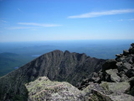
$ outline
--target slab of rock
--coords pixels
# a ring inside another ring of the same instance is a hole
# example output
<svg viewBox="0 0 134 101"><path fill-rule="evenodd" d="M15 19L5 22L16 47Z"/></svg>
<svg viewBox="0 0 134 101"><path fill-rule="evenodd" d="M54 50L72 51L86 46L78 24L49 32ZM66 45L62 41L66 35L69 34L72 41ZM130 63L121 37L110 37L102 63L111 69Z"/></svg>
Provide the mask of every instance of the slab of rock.
<svg viewBox="0 0 134 101"><path fill-rule="evenodd" d="M90 85L82 91L87 95L84 95L89 97L85 97L89 99L87 100L86 98L86 101L134 101L134 97L130 95L124 93L130 88L130 86L128 82L127 82L111 83L107 82L103 82L100 84L94 83L90 83Z"/></svg>
<svg viewBox="0 0 134 101"><path fill-rule="evenodd" d="M94 93L90 96L88 101L134 101L134 97L130 95L126 94L116 95L115 96L111 95L107 95L103 93L96 90L92 90L92 93Z"/></svg>
<svg viewBox="0 0 134 101"><path fill-rule="evenodd" d="M102 81L101 86L106 88L107 91L111 92L112 95L119 95L126 92L128 89L129 91L130 86L129 82L119 82L113 83L107 82L103 82Z"/></svg>
<svg viewBox="0 0 134 101"><path fill-rule="evenodd" d="M134 101L134 97L130 95L126 94L123 94L114 96L113 95L109 96L113 101Z"/></svg>
<svg viewBox="0 0 134 101"><path fill-rule="evenodd" d="M51 81L46 77L41 77L36 80L32 82L25 84L26 87L28 91L28 101L83 101L84 99L84 97L82 95L81 91L80 91L76 88L70 84L66 82L63 82Z"/></svg>
<svg viewBox="0 0 134 101"><path fill-rule="evenodd" d="M96 90L92 90L92 96L91 94L88 101L115 101L113 100L107 95L101 92Z"/></svg>
<svg viewBox="0 0 134 101"><path fill-rule="evenodd" d="M122 79L117 75L118 71L117 69L108 69L110 70L106 70L106 73L110 75L111 80L115 82L118 82Z"/></svg>

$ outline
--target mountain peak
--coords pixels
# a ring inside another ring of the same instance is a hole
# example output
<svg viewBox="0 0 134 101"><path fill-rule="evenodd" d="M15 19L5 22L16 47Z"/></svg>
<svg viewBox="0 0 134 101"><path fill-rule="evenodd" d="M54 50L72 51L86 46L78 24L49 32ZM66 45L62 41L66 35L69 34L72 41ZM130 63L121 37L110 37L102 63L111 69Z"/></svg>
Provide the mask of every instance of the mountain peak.
<svg viewBox="0 0 134 101"><path fill-rule="evenodd" d="M82 80L83 79L90 76L90 74L98 68L100 69L105 61L106 60L92 58L84 54L74 53L72 53L68 51L63 52L59 50L54 50L54 51L47 53L37 58L23 66L16 70L1 78L0 79L1 83L0 81L0 99L2 99L6 100L14 97L19 96L23 97L24 100L27 93L26 94L26 90L24 84L35 80L39 77L43 76L47 76L50 80L62 81L66 81L74 85L75 86L79 84ZM5 88L9 90L4 90ZM5 87L9 86L8 87L8 88ZM5 94L7 95L2 95ZM14 82L11 82L12 81ZM14 86L15 85L17 86ZM11 95L8 95L9 94Z"/></svg>

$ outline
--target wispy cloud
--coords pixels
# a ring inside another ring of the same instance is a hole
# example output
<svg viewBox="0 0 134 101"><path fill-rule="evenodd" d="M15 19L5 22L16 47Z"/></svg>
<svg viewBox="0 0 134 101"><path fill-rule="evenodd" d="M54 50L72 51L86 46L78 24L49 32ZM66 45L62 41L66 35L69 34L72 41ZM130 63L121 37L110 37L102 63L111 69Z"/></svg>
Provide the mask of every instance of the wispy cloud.
<svg viewBox="0 0 134 101"><path fill-rule="evenodd" d="M19 29L27 29L36 30L37 28L44 27L53 27L60 26L62 25L54 24L47 24L33 23L24 23L20 22L16 24L22 25L24 26L17 27L19 26L15 27L17 26L5 28L8 29L12 30Z"/></svg>
<svg viewBox="0 0 134 101"><path fill-rule="evenodd" d="M122 14L126 13L130 13L134 12L134 9L124 9L120 10L112 10L106 11L96 12L92 12L78 15L70 16L67 18L89 18L101 16L110 15Z"/></svg>
<svg viewBox="0 0 134 101"><path fill-rule="evenodd" d="M10 27L6 29L12 29L10 30L15 29L30 29L34 27Z"/></svg>
<svg viewBox="0 0 134 101"><path fill-rule="evenodd" d="M36 26L45 27L54 27L61 26L63 25L55 24L47 24L35 23L24 23L21 22L17 24L24 25Z"/></svg>
<svg viewBox="0 0 134 101"><path fill-rule="evenodd" d="M4 20L0 20L0 22L2 22L6 23L8 22Z"/></svg>
<svg viewBox="0 0 134 101"><path fill-rule="evenodd" d="M18 8L17 10L20 12L22 12L22 10Z"/></svg>
<svg viewBox="0 0 134 101"><path fill-rule="evenodd" d="M123 19L119 19L121 20L117 20L120 21L125 21Z"/></svg>
<svg viewBox="0 0 134 101"><path fill-rule="evenodd" d="M130 19L128 20L134 21L134 19Z"/></svg>

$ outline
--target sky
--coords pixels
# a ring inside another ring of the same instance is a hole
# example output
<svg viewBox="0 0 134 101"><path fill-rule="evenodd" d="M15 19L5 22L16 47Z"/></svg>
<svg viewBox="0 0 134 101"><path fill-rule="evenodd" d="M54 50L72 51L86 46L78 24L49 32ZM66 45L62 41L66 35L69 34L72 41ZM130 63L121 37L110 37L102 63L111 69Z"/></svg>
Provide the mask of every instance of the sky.
<svg viewBox="0 0 134 101"><path fill-rule="evenodd" d="M0 42L9 42L32 41L36 41L57 40L96 40L123 39L134 39L134 0L0 0Z"/></svg>

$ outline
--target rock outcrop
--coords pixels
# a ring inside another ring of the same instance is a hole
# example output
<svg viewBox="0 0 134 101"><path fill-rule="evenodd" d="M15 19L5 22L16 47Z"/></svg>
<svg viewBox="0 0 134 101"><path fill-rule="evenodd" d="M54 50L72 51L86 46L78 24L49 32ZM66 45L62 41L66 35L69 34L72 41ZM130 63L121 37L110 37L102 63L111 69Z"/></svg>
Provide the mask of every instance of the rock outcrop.
<svg viewBox="0 0 134 101"><path fill-rule="evenodd" d="M80 91L76 88L70 84L66 82L63 82L51 81L46 77L39 77L39 78L32 82L30 82L26 84L25 85L28 90L28 101L84 101L84 97L81 91Z"/></svg>
<svg viewBox="0 0 134 101"><path fill-rule="evenodd" d="M93 72L90 78L86 78L81 84L80 86L79 84L79 89L84 89L86 93L88 91L87 96L91 97L88 99L91 101L134 101L134 96L133 98L134 92L134 44L131 44L131 46L129 50L128 51L126 50L123 51L123 54L117 54L115 59L111 59L106 61L103 65L101 70L98 72ZM90 94L89 92L90 90Z"/></svg>

